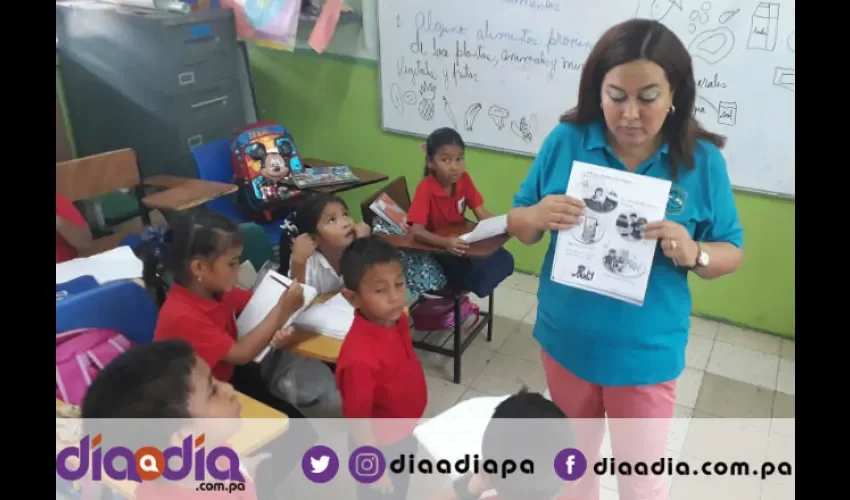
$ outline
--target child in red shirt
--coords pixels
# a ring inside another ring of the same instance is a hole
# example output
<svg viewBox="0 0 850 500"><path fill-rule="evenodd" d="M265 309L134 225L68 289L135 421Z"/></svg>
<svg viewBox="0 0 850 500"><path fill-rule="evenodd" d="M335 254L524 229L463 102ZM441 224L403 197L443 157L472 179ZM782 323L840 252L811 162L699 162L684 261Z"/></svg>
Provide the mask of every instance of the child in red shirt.
<svg viewBox="0 0 850 500"><path fill-rule="evenodd" d="M427 389L423 369L413 347L409 329L408 317L405 313L406 284L398 250L376 237L366 237L354 241L343 251L341 266L345 288L342 292L356 310L355 319L345 339L338 359L335 373L342 400L343 416L348 419L398 419L357 423L351 446L374 446L381 450L385 457L396 457L416 452L418 444L411 432L423 415L427 404ZM390 474L388 469L383 478L370 485L357 484L357 498L405 499L410 477L404 474Z"/></svg>
<svg viewBox="0 0 850 500"><path fill-rule="evenodd" d="M472 259L464 258L470 246L459 237L443 237L434 232L447 226L466 223L466 209L470 209L479 221L494 216L485 208L483 198L466 171L464 142L459 133L450 128L440 128L429 134L425 145L426 155L425 176L417 187L408 212L407 222L412 226L412 234L415 239L425 244L445 249L450 255L435 255L441 265L450 285L458 291L471 291L480 297L488 296L502 280L513 273L514 263L512 255L503 248L484 259Z"/></svg>
<svg viewBox="0 0 850 500"><path fill-rule="evenodd" d="M92 234L87 223L71 201L57 192L56 197L56 264L77 258L80 252L88 251L92 244Z"/></svg>
<svg viewBox="0 0 850 500"><path fill-rule="evenodd" d="M152 433L161 429L157 424L146 427L144 432L127 432L128 419L170 419L177 427L183 419L205 419L204 423L212 423L208 419L223 419L221 427L215 425L215 433L206 432L206 450L225 442L236 432L241 409L232 386L213 377L209 366L193 352L192 347L183 341L173 340L137 346L115 359L103 369L93 381L86 394L81 410L85 434L93 436L101 433L105 445L112 442L136 449L147 446L153 446L161 450L173 444L174 436L160 436L151 443ZM256 500L258 496L254 483L245 470L241 468L245 482L233 493L198 491L198 484L193 482L172 482L162 479L142 482L136 489L134 498L141 500L158 500L170 498L208 500ZM174 432L177 436L191 431L175 428Z"/></svg>
<svg viewBox="0 0 850 500"><path fill-rule="evenodd" d="M189 343L200 358L210 365L214 378L232 384L236 390L287 415L291 419L303 419L304 415L292 404L272 394L267 381L262 378L260 365L253 360L269 345L278 349L285 349L303 340L304 336L282 326L303 304L303 291L297 281L281 296L279 301L260 324L240 339L237 335L236 319L251 298L251 292L235 287L243 248L241 232L237 226L223 215L203 209L174 217L169 230L146 233L147 242L140 251L144 263L143 276L148 285L165 283L163 276L169 276L172 282L158 317L154 340L180 339ZM290 449L306 448L318 438L307 420L301 420L283 436L291 441ZM291 452L285 455L287 463L278 463L280 477L285 477L288 467L294 467L298 457ZM149 237L156 232L160 238Z"/></svg>

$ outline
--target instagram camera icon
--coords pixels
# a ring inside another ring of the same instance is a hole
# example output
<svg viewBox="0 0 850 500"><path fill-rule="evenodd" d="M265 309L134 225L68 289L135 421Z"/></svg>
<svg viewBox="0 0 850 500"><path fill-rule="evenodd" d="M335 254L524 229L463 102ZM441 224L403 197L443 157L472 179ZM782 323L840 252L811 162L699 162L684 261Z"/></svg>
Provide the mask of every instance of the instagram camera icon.
<svg viewBox="0 0 850 500"><path fill-rule="evenodd" d="M373 483L383 477L386 467L386 461L381 451L376 448L368 446L364 446L356 449L351 455L349 461L349 470L354 479L361 483Z"/></svg>

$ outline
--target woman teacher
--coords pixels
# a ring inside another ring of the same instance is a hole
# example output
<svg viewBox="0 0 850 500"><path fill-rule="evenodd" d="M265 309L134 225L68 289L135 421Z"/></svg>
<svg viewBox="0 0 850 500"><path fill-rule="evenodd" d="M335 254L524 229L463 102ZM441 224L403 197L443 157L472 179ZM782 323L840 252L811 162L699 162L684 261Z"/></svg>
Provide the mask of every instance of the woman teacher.
<svg viewBox="0 0 850 500"><path fill-rule="evenodd" d="M508 213L509 232L528 246L539 241L546 230L552 235L540 274L539 301L534 336L541 346L545 373L552 397L569 418L660 419L654 432L646 433L610 424L613 451L619 460L634 448L655 459L664 455L676 397L676 380L684 369L691 310L688 274L711 280L734 272L742 262L742 235L725 161L720 151L726 139L705 130L693 117L696 93L691 57L678 37L662 24L647 20L632 20L610 28L595 45L582 69L577 106L565 114L544 142ZM553 282L551 276L557 233L575 227L585 210L584 202L564 195L574 160L673 181L665 219L645 224L645 238L659 241L642 307ZM619 476L619 498L626 500L651 500L668 498L664 476ZM602 432L579 435L579 445L590 463L601 446ZM579 499L599 497L598 477L588 473L579 489L589 488Z"/></svg>

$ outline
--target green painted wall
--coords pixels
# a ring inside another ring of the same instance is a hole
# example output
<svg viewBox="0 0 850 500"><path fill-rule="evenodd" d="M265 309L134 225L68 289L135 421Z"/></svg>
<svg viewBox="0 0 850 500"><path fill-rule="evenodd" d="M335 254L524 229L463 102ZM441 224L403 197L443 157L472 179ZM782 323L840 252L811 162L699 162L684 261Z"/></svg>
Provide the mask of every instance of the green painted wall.
<svg viewBox="0 0 850 500"><path fill-rule="evenodd" d="M380 130L380 106L377 83L378 77L374 64L355 62L303 52L288 53L252 48L251 55L258 103L263 118L281 122L291 129L304 154L386 172L392 178L402 175L407 177L412 190L420 175L424 155L419 149L422 139L386 133ZM794 263L794 202L739 193L737 201L746 236L746 261L735 275L711 281L693 279L694 310L698 314L793 338L795 329ZM530 165L532 158L509 155L473 148L467 155L468 168L492 211L500 213L509 209L512 198ZM546 247L545 242L529 248L512 241L507 247L514 254L518 270L538 273ZM347 201L354 207L366 193L360 191L347 195Z"/></svg>
<svg viewBox="0 0 850 500"><path fill-rule="evenodd" d="M385 133L380 128L378 77L374 64L355 62L303 52L287 53L251 47L251 56L258 102L262 118L281 122L291 129L301 150L307 155L385 172L392 178L405 175L413 188L419 178L422 165L421 139ZM794 202L742 193L737 195L738 208L745 231L746 258L744 264L735 275L711 281L691 279L696 314L790 337L795 335L795 238ZM492 211L503 212L509 209L512 198L530 165L532 159L472 148L467 154L468 168ZM513 240L507 246L515 257L518 270L534 273L539 272L547 241L528 248ZM344 196L354 211L358 211L359 200L374 190L357 190Z"/></svg>

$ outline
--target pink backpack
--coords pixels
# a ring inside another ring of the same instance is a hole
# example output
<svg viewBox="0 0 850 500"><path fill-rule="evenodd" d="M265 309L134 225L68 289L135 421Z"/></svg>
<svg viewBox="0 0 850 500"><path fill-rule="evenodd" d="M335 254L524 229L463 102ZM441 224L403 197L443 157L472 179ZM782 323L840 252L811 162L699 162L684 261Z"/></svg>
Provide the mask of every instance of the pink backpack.
<svg viewBox="0 0 850 500"><path fill-rule="evenodd" d="M450 298L431 298L425 300L411 311L414 327L420 331L431 331L448 330L454 328L454 301ZM476 315L476 324L479 318L479 307L465 295L461 301L461 325L471 316Z"/></svg>
<svg viewBox="0 0 850 500"><path fill-rule="evenodd" d="M96 375L109 363L134 345L131 341L115 331L101 329L83 328L64 332L56 335L56 397L66 403L76 405L81 404L84 396Z"/></svg>

